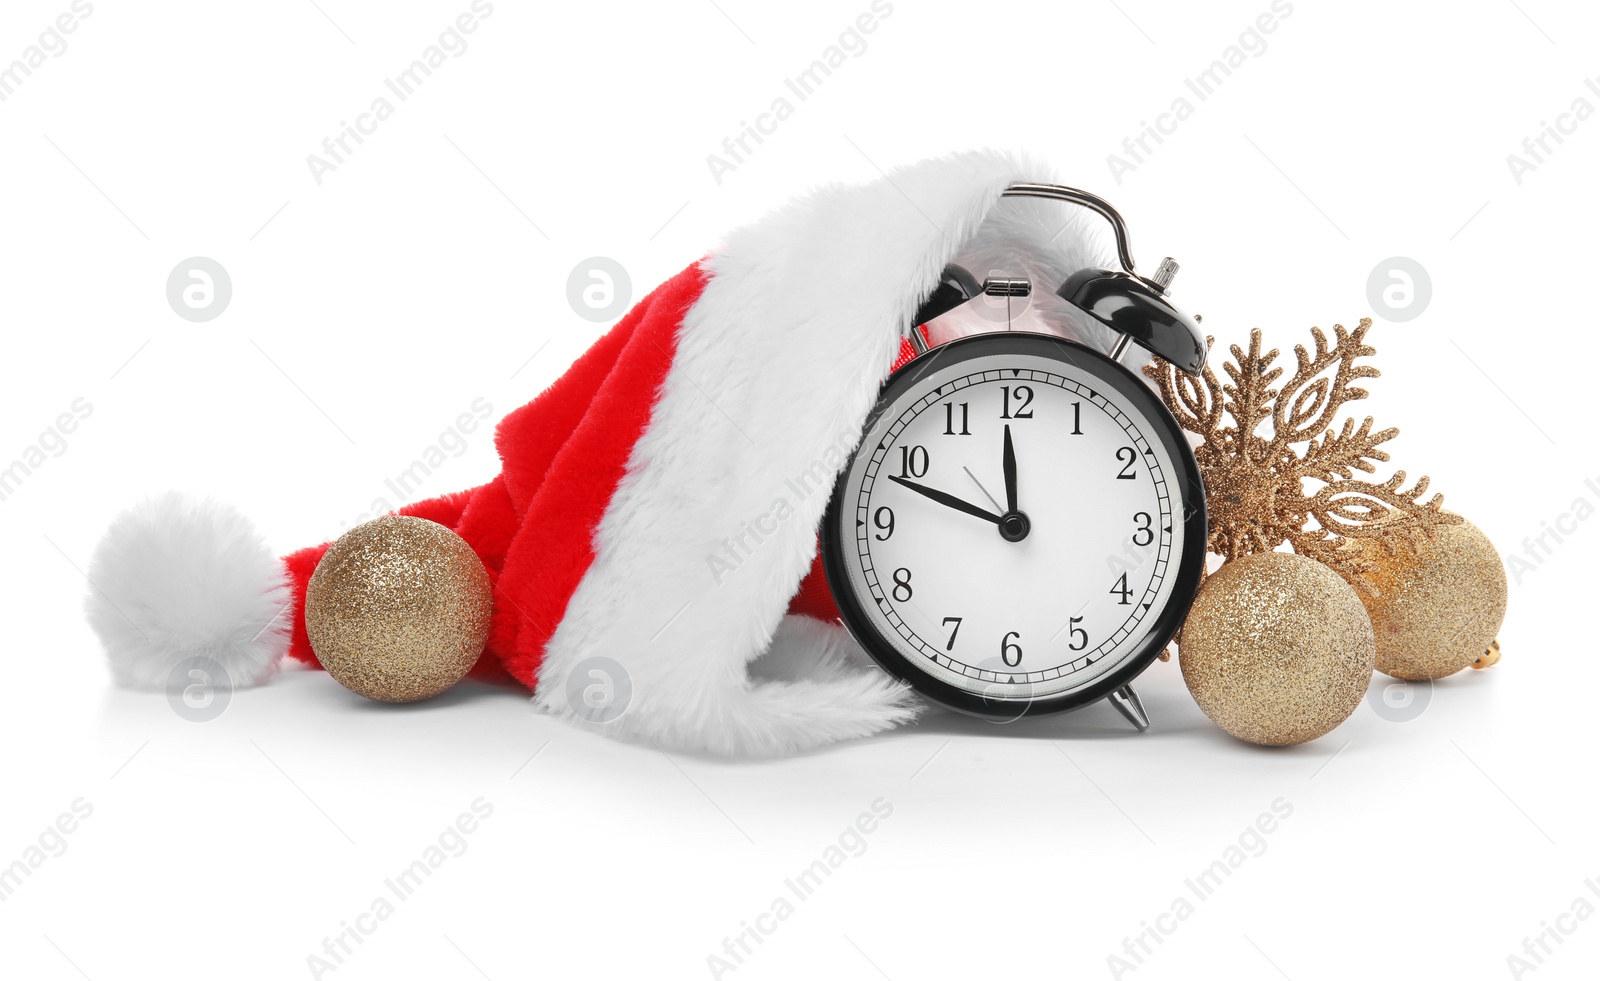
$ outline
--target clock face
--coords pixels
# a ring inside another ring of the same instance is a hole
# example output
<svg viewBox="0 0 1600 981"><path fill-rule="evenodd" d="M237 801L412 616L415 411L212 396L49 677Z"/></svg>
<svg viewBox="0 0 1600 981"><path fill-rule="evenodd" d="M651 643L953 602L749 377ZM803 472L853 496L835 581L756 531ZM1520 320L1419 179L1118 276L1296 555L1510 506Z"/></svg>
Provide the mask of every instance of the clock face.
<svg viewBox="0 0 1600 981"><path fill-rule="evenodd" d="M1167 644L1191 601L1204 559L1204 505L1196 466L1176 423L1149 390L1108 358L1047 335L1004 333L953 341L908 364L888 382L856 454L841 477L824 527L829 579L849 627L877 661L927 694L963 710L1002 716L1067 708L1098 698L1132 679Z"/></svg>

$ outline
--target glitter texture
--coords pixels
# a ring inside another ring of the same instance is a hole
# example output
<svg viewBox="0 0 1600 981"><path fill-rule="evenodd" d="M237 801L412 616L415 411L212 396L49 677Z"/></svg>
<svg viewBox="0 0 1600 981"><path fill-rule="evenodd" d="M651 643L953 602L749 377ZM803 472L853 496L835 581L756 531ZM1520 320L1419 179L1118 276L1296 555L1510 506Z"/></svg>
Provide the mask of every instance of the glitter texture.
<svg viewBox="0 0 1600 981"><path fill-rule="evenodd" d="M1430 481L1424 476L1407 490L1404 470L1381 482L1354 478L1355 472L1375 473L1377 463L1391 459L1381 446L1399 434L1396 428L1374 431L1370 415L1359 425L1349 416L1337 431L1333 427L1343 404L1368 397L1354 382L1380 376L1377 368L1356 362L1377 352L1363 342L1372 320L1364 318L1353 331L1335 324L1332 346L1321 328L1312 328L1313 348L1295 346L1295 372L1279 387L1272 387L1284 374L1275 348L1263 353L1261 331L1252 331L1249 351L1231 346L1232 361L1222 366L1231 383L1224 385L1208 366L1199 380L1158 359L1144 371L1159 387L1164 403L1184 428L1204 440L1195 452L1205 486L1208 514L1208 549L1228 559L1271 551L1283 543L1352 579L1368 568L1378 553L1355 543L1377 539L1388 551L1426 538L1436 527L1453 525L1461 519L1442 510L1441 496L1422 500Z"/></svg>
<svg viewBox="0 0 1600 981"><path fill-rule="evenodd" d="M361 695L383 702L408 702L431 697L451 687L472 668L484 648L490 620L491 586L481 561L464 540L440 524L408 516L387 516L360 525L343 534L321 559L307 586L305 619L311 645L321 664L341 685Z"/></svg>
<svg viewBox="0 0 1600 981"><path fill-rule="evenodd" d="M1371 618L1377 642L1376 669L1402 680L1431 680L1451 675L1492 654L1490 665L1500 658L1494 641L1506 614L1508 590L1503 563L1495 547L1477 527L1466 522L1438 530L1432 539L1392 553L1366 542L1362 545L1372 553L1373 567L1361 574L1357 586Z"/></svg>
<svg viewBox="0 0 1600 981"><path fill-rule="evenodd" d="M1231 560L1204 582L1180 634L1180 666L1187 686L1206 715L1231 735L1252 743L1271 746L1293 745L1317 738L1339 725L1358 707L1367 691L1376 657L1372 625L1354 588L1327 567L1313 560L1285 552L1266 552Z"/></svg>

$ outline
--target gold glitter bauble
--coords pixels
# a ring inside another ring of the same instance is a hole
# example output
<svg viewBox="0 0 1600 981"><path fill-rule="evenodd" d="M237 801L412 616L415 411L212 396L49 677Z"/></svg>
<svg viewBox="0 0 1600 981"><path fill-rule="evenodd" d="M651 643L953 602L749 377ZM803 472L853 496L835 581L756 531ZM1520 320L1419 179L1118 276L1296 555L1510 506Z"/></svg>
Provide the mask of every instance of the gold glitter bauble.
<svg viewBox="0 0 1600 981"><path fill-rule="evenodd" d="M1376 669L1401 680L1429 680L1445 677L1468 667L1490 650L1506 614L1508 590L1502 558L1487 537L1469 522L1437 528L1431 537L1413 546L1398 546L1392 554L1379 543L1363 541L1361 547L1374 565L1354 581L1368 610L1377 640Z"/></svg>
<svg viewBox="0 0 1600 981"><path fill-rule="evenodd" d="M1313 560L1285 552L1264 552L1233 559L1204 581L1181 632L1179 661L1186 684L1205 714L1231 735L1256 744L1274 746L1299 744L1321 736L1345 721L1366 695L1374 664L1375 646L1371 624L1356 591L1329 568Z"/></svg>
<svg viewBox="0 0 1600 981"><path fill-rule="evenodd" d="M311 645L322 666L345 688L383 702L408 702L431 697L451 687L471 669L483 650L489 627L492 588L482 562L462 538L436 522L405 516L386 516L360 525L343 534L324 555L307 584L305 619Z"/></svg>

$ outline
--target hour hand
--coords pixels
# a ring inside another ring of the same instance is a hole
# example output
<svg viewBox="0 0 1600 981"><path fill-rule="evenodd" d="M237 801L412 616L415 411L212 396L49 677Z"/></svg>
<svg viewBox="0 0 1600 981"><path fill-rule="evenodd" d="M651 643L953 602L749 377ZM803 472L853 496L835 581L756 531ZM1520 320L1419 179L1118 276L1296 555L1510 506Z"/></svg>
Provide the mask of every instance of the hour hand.
<svg viewBox="0 0 1600 981"><path fill-rule="evenodd" d="M1000 521L1000 516L952 495L911 481L899 476L890 475L889 479L934 501L945 506L983 519L998 525Z"/></svg>

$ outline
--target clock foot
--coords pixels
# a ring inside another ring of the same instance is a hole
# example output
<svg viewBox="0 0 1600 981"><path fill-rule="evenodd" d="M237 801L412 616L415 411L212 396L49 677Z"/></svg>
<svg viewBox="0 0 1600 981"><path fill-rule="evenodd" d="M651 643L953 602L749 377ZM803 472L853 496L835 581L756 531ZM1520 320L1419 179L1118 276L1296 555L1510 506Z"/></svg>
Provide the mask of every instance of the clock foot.
<svg viewBox="0 0 1600 981"><path fill-rule="evenodd" d="M1142 732L1148 730L1150 723L1139 697L1130 685L1125 685L1110 694L1107 699L1136 729Z"/></svg>

